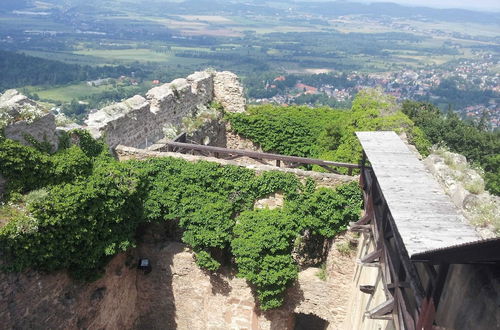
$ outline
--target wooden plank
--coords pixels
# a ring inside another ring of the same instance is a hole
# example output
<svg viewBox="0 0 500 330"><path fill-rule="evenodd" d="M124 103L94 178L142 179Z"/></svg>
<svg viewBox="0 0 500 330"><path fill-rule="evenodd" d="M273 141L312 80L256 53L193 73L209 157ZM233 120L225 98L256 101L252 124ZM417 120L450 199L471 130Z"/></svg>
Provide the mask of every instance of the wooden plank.
<svg viewBox="0 0 500 330"><path fill-rule="evenodd" d="M423 165L394 132L356 132L363 147L363 151L370 162L382 195L388 206L395 226L394 231L403 243L402 249L406 250L409 256L436 249L480 240L479 236L459 212L440 186Z"/></svg>
<svg viewBox="0 0 500 330"><path fill-rule="evenodd" d="M359 260L359 262L363 264L372 263L377 259L379 259L382 253L382 251L378 249L366 255Z"/></svg>
<svg viewBox="0 0 500 330"><path fill-rule="evenodd" d="M387 319L387 316L391 314L393 310L394 306L394 298L391 297L390 299L370 310L366 312L365 311L365 316L370 319ZM392 316L389 317L392 318Z"/></svg>

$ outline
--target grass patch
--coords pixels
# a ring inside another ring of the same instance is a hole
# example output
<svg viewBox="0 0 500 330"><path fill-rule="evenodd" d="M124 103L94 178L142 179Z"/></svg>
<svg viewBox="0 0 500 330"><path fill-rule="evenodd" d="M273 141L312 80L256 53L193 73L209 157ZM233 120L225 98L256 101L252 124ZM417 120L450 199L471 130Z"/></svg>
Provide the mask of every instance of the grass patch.
<svg viewBox="0 0 500 330"><path fill-rule="evenodd" d="M320 280L325 281L327 280L327 274L326 267L326 263L322 263L320 267L320 269L316 274L316 275Z"/></svg>
<svg viewBox="0 0 500 330"><path fill-rule="evenodd" d="M471 214L473 214L472 219L472 223L477 226L482 227L486 227L490 225L493 226L494 230L496 234L500 234L500 218L498 215L496 205L493 203L484 203L475 206L470 209Z"/></svg>
<svg viewBox="0 0 500 330"><path fill-rule="evenodd" d="M97 95L104 92L109 91L116 89L112 84L105 85L99 86L88 86L85 82L81 83L58 87L45 89L36 87L25 87L31 93L36 93L41 99L48 100L57 101L63 103L70 102L74 99L81 100L86 99L94 95ZM137 86L119 86L125 89L130 89L137 88ZM140 86L151 87L150 82L141 84Z"/></svg>
<svg viewBox="0 0 500 330"><path fill-rule="evenodd" d="M344 256L351 256L351 254L355 251L356 247L349 241L344 241L336 244L336 248L339 253Z"/></svg>

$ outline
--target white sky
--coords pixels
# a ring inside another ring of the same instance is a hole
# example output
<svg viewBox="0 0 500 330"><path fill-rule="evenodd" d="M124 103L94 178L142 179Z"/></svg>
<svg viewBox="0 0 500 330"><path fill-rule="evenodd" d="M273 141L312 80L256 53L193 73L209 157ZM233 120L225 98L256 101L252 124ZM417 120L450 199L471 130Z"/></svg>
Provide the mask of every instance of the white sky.
<svg viewBox="0 0 500 330"><path fill-rule="evenodd" d="M431 7L440 8L452 8L471 9L485 11L491 11L500 12L500 0L445 0L380 0L360 0L363 2L392 2L404 5L419 6Z"/></svg>

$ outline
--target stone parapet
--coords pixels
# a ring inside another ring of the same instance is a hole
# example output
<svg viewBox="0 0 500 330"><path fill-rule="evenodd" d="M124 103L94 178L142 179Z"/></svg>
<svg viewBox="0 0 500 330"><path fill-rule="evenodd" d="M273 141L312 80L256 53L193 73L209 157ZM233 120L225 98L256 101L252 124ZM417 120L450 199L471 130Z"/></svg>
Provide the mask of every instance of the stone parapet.
<svg viewBox="0 0 500 330"><path fill-rule="evenodd" d="M284 168L261 164L257 165L253 164L243 164L233 160L228 160L211 157L184 154L183 153L151 151L120 145L114 149L120 161L133 159L140 160L154 158L169 157L183 159L190 162L206 161L218 163L222 165L230 165L248 168L258 173L269 171L279 171L294 174L303 181L309 178L313 180L318 186L325 187L333 187L354 181L359 181L359 176L351 176L302 170L290 168Z"/></svg>

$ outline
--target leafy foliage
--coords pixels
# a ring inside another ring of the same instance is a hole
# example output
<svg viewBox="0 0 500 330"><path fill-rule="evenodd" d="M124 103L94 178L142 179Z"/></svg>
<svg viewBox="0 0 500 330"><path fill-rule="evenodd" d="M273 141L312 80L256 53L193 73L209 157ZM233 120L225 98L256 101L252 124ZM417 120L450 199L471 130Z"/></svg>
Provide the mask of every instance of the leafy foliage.
<svg viewBox="0 0 500 330"><path fill-rule="evenodd" d="M15 218L0 230L0 245L10 259L13 269L20 270L30 267L45 271L52 271L60 269L67 269L78 278L93 278L109 257L130 247L138 222L143 218L140 197L140 182L128 167L117 162L98 161L90 177L79 179L71 184L63 184L51 187L48 195L44 199L33 202L29 207L29 214Z"/></svg>
<svg viewBox="0 0 500 330"><path fill-rule="evenodd" d="M309 181L302 189L302 194L287 195L286 203L284 209L244 211L239 217L234 229L235 238L231 241L232 251L238 266L238 275L245 278L256 286L261 309L265 310L281 306L283 299L283 293L289 284L295 280L298 274L298 269L290 254L293 248L294 242L300 234L307 229L326 237L332 237L345 230L349 222L358 219L361 206L361 195L356 183L341 186L334 190L323 188L317 190Z"/></svg>
<svg viewBox="0 0 500 330"><path fill-rule="evenodd" d="M337 110L325 107L321 108L313 108L297 106L286 107L267 105L250 108L249 114L227 114L232 129L239 134L259 144L264 150L289 155L317 158L355 163L359 161L361 154L361 147L354 133L358 131L393 130L406 133L409 139L423 155L427 154L430 145L422 132L406 115L399 111L394 99L378 90L368 89L359 93L354 100L351 110Z"/></svg>
<svg viewBox="0 0 500 330"><path fill-rule="evenodd" d="M297 278L298 270L292 258L291 253L293 242L297 234L297 225L289 215L279 210L258 210L243 212L238 219L238 223L235 229L235 238L232 242L232 250L238 266L238 275L245 278L256 286L261 309L265 310L281 306L283 302L282 295L288 285Z"/></svg>
<svg viewBox="0 0 500 330"><path fill-rule="evenodd" d="M406 101L403 105L403 112L407 114L423 132L432 144L444 144L452 151L462 154L469 160L482 166L485 171L486 187L490 192L500 196L500 131L493 132L485 130L480 123L472 123L461 120L455 113L442 114L438 108L431 104L411 101Z"/></svg>
<svg viewBox="0 0 500 330"><path fill-rule="evenodd" d="M102 142L95 141L88 132L82 131L74 131L74 134L78 135L81 147L75 146L69 147L61 150L52 155L37 148L22 145L18 142L0 136L0 174L8 180L7 193L19 192L22 193L49 185L56 185L65 182L71 182L80 176L89 175L92 169L92 159L102 153L106 153L107 149Z"/></svg>
<svg viewBox="0 0 500 330"><path fill-rule="evenodd" d="M216 271L234 257L240 275L254 285L263 310L281 306L284 292L297 276L298 269L291 255L294 241L306 229L329 238L346 229L347 223L359 215L361 200L356 184L341 186L337 190L317 189L310 179L304 185L292 174L280 172L265 172L259 175L249 169L206 162L191 163L175 158L160 158L141 161L118 162L106 154L107 148L84 134L79 138L80 146L73 146L50 155L5 139L0 144L7 152L0 155L14 165L11 172L3 169L2 175L9 175L9 180L17 175L24 179L17 181L20 191L24 192L45 187L26 195L24 209L14 212L7 209L1 211L9 215L10 221L0 229L0 247L4 252L10 269L19 271L28 268L49 271L67 269L77 278L94 279L111 256L134 245L136 230L141 223L177 220L183 231L182 240L192 248L198 265L207 270ZM253 210L254 201L276 192L284 192L285 207L274 210Z"/></svg>
<svg viewBox="0 0 500 330"><path fill-rule="evenodd" d="M49 156L33 148L25 146L17 142L0 136L0 174L8 180L7 191L10 192L16 191L23 192L40 188L47 184L51 178L50 175L51 165Z"/></svg>
<svg viewBox="0 0 500 330"><path fill-rule="evenodd" d="M326 125L330 122L341 122L345 117L345 112L341 111L336 111L330 108L311 108L304 106L300 106L282 107L270 105L250 107L248 115L244 114L228 114L232 129L243 136L248 137L260 145L266 151L273 151L283 154L307 157L311 157L318 156L320 151L317 141L318 137Z"/></svg>

